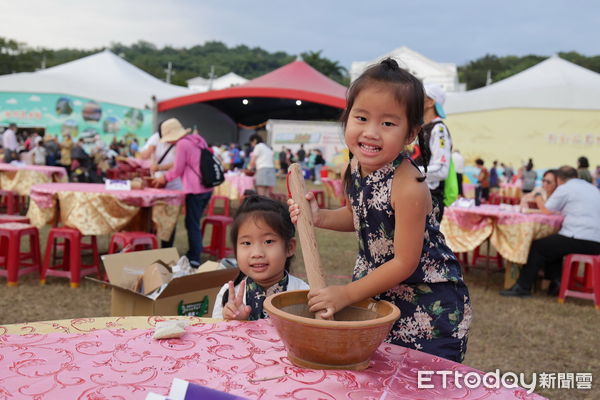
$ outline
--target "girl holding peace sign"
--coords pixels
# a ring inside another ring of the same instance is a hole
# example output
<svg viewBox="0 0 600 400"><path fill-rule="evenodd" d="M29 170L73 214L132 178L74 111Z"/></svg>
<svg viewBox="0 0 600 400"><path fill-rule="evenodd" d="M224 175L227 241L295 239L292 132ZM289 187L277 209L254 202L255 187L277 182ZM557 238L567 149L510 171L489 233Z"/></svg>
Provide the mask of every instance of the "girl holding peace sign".
<svg viewBox="0 0 600 400"><path fill-rule="evenodd" d="M304 281L289 274L289 267L296 249L295 228L291 221L287 207L280 203L262 196L251 196L246 198L238 210L231 228L231 240L234 245L234 252L240 272L235 281L230 281L221 288L215 301L212 317L217 318L245 320L255 320L267 317L262 307L264 300L269 295L289 290L310 289Z"/></svg>

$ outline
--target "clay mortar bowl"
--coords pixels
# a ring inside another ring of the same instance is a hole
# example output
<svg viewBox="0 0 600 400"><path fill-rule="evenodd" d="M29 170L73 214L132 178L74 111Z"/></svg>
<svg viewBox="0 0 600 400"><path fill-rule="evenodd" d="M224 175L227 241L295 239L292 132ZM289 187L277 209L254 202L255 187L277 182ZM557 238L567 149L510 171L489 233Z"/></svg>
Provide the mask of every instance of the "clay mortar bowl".
<svg viewBox="0 0 600 400"><path fill-rule="evenodd" d="M369 299L356 303L336 313L334 321L314 319L314 314L308 310L307 301L308 290L279 292L266 298L264 302L264 308L268 313L286 348L289 360L299 367L315 369L337 369L362 370L368 367L371 356L387 336L393 324L400 316L400 311L396 306L386 301L376 301Z"/></svg>

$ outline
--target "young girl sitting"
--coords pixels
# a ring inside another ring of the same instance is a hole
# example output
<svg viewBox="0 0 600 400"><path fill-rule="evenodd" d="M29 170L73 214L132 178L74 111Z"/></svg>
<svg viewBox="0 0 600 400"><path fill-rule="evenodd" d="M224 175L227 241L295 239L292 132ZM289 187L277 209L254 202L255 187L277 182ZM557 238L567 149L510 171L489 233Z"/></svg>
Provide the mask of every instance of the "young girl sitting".
<svg viewBox="0 0 600 400"><path fill-rule="evenodd" d="M289 267L296 249L295 228L291 221L287 208L282 204L268 198L254 195L247 198L238 210L231 228L231 239L240 273L234 282L230 281L222 287L215 301L212 317L217 318L244 320L255 320L267 317L262 307L264 300L269 295L289 290L310 289L305 282L289 274Z"/></svg>
<svg viewBox="0 0 600 400"><path fill-rule="evenodd" d="M307 194L315 226L338 231L357 231L359 240L358 253L351 284L309 291L309 303L310 311L325 310L324 317L329 317L350 304L371 297L392 302L400 308L401 316L394 325L386 341L460 362L464 357L471 318L471 309L468 291L462 279L460 265L439 231L429 191L423 176L404 151L405 147L418 137L425 166L430 154L428 145L423 139L422 123L425 98L422 83L391 59L386 59L379 64L370 67L352 84L348 92L347 107L342 116L345 133L345 141L350 151L351 161L344 178L348 200L347 206L334 210L320 210L312 194ZM297 204L290 199L290 212L294 224L300 211Z"/></svg>

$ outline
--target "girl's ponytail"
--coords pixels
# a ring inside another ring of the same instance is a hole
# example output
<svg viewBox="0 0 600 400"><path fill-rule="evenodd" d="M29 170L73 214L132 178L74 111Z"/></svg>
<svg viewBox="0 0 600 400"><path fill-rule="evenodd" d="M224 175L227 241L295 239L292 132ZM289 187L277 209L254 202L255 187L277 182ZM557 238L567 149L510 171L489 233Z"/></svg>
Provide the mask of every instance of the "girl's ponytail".
<svg viewBox="0 0 600 400"><path fill-rule="evenodd" d="M420 182L425 181L426 177L427 169L431 156L431 151L429 145L429 140L427 140L424 129L421 127L419 130L417 137L418 139L418 145L421 152L421 156L422 164L424 168L425 175L416 179Z"/></svg>

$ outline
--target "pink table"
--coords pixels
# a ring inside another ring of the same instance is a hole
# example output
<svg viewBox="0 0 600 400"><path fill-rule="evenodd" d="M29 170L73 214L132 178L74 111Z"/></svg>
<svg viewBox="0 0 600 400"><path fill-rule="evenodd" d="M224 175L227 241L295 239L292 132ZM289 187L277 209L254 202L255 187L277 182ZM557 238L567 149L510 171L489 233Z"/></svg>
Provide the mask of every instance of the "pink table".
<svg viewBox="0 0 600 400"><path fill-rule="evenodd" d="M252 176L248 176L242 173L237 173L229 172L225 174L225 182L214 189L213 195L225 196L232 200L241 199L245 191L246 190L255 190L255 178Z"/></svg>
<svg viewBox="0 0 600 400"><path fill-rule="evenodd" d="M16 399L144 399L149 391L166 395L171 382L175 377L251 399L388 399L540 399L536 394L528 395L522 388L496 389L455 387L453 383L443 390L440 375L434 375L431 389L417 389L417 374L419 370L436 371L448 370L483 375L481 371L424 353L389 344L382 344L374 355L369 368L360 372L337 370L309 370L296 367L289 362L283 345L269 321L208 323L189 326L183 338L160 341L152 340L152 330L144 329L127 330L117 329L122 318L112 318L108 329L79 334L65 333L38 334L31 332L22 336L7 334L0 337L0 393L9 393ZM149 316L148 322L151 326L158 318Z"/></svg>
<svg viewBox="0 0 600 400"><path fill-rule="evenodd" d="M129 224L136 215L140 212L140 208L151 208L151 217L157 228L157 235L163 240L168 240L177 221L181 206L185 198L185 193L181 191L149 188L142 190L121 191L117 190L106 190L104 184L73 183L35 184L31 189L31 202L28 216L33 224L40 227L53 222L58 218L64 225L78 229L85 235L96 235L109 234L121 230Z"/></svg>
<svg viewBox="0 0 600 400"><path fill-rule="evenodd" d="M503 205L482 205L477 207L466 208L456 207L447 207L444 211L444 216L440 227L446 238L447 243L454 252L466 252L474 250L489 238L491 243L506 260L516 264L526 264L530 246L533 240L548 236L559 231L564 217L560 215L553 215L538 213L522 213ZM510 269L506 267L505 286L510 286L519 273L518 267L513 265Z"/></svg>
<svg viewBox="0 0 600 400"><path fill-rule="evenodd" d="M0 163L0 188L7 190L11 190L22 196L29 195L30 189L35 184L55 182L66 182L68 179L66 171L64 167L31 165L21 166L16 166L4 163Z"/></svg>

